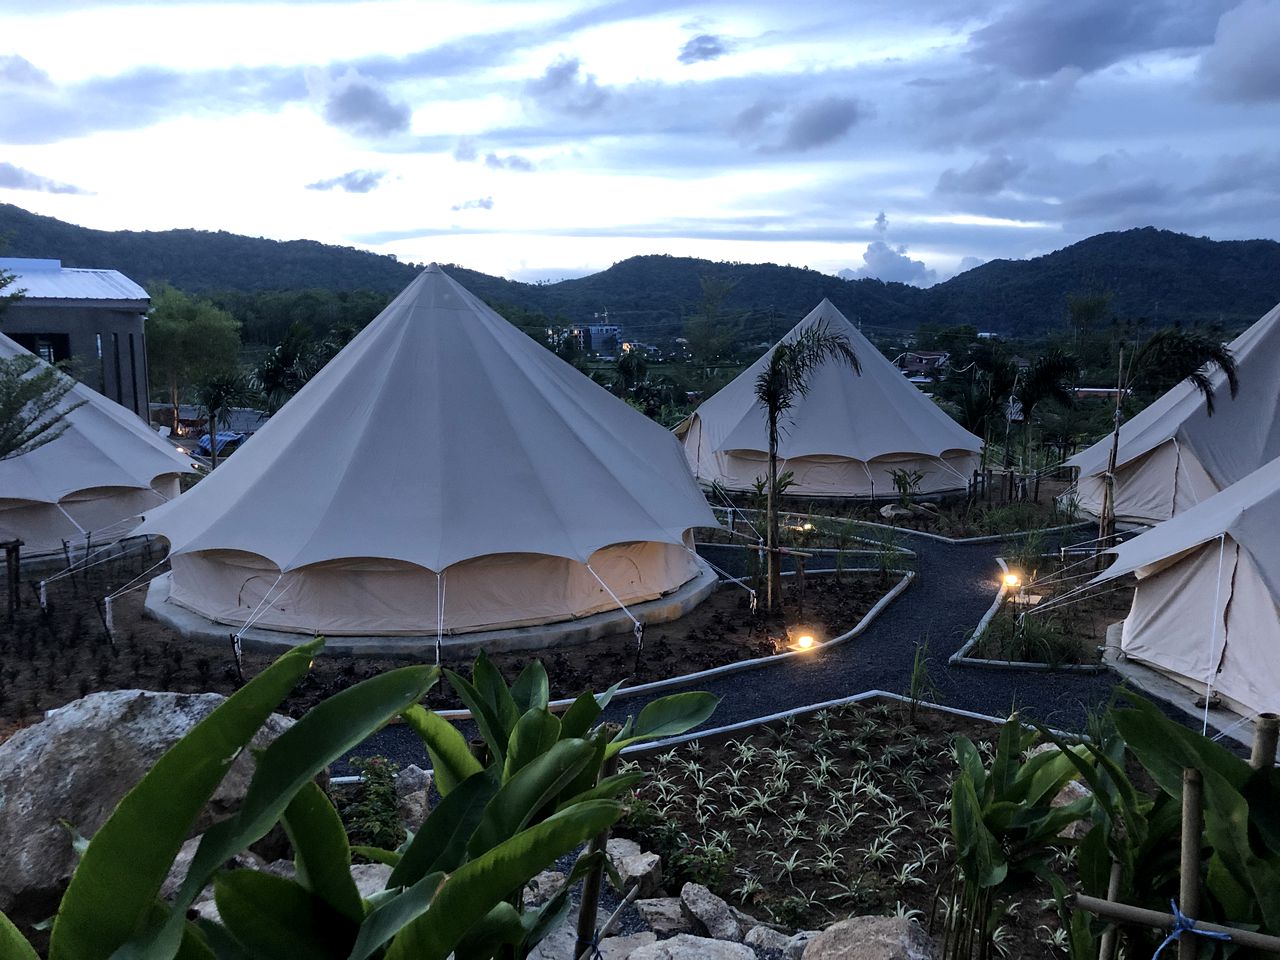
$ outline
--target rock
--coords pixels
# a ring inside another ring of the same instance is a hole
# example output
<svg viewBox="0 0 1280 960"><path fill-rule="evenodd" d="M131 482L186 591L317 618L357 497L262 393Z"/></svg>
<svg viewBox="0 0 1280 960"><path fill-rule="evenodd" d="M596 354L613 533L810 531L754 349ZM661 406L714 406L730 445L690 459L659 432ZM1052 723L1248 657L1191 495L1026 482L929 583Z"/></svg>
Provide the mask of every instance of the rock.
<svg viewBox="0 0 1280 960"><path fill-rule="evenodd" d="M614 861L621 883L620 892L624 893L630 890L633 884L639 884L639 897L651 897L662 889L662 862L660 857L653 853L642 853Z"/></svg>
<svg viewBox="0 0 1280 960"><path fill-rule="evenodd" d="M759 919L734 906L730 905L730 910L737 921L744 936L749 931L758 926L763 926L781 933L788 933L787 928L771 922Z"/></svg>
<svg viewBox="0 0 1280 960"><path fill-rule="evenodd" d="M374 894L383 890L392 872L392 867L388 865L379 863L356 864L351 867L351 873L361 898L369 898Z"/></svg>
<svg viewBox="0 0 1280 960"><path fill-rule="evenodd" d="M184 843L174 861L166 878L163 882L159 894L162 899L171 899L178 891L186 877L193 860L201 838L193 837ZM227 869L243 869L268 870L266 863L254 853L246 850L223 865ZM280 861L288 864L291 870L289 877L293 876L293 861Z"/></svg>
<svg viewBox="0 0 1280 960"><path fill-rule="evenodd" d="M886 504L880 508L879 512L883 519L893 521L911 519L914 515L911 510L903 507L897 504Z"/></svg>
<svg viewBox="0 0 1280 960"><path fill-rule="evenodd" d="M629 960L639 948L654 944L657 939L655 934L651 932L641 932L625 936L607 937L600 941L599 948L602 960Z"/></svg>
<svg viewBox="0 0 1280 960"><path fill-rule="evenodd" d="M294 879L296 876L296 866L293 860L287 859L280 859L267 864L262 871L269 873L288 879Z"/></svg>
<svg viewBox="0 0 1280 960"><path fill-rule="evenodd" d="M758 925L751 928L744 937L743 941L746 945L774 953L786 954L791 938L784 934L767 926Z"/></svg>
<svg viewBox="0 0 1280 960"><path fill-rule="evenodd" d="M808 943L816 937L822 931L811 930L797 932L788 941L783 953L788 960L801 960Z"/></svg>
<svg viewBox="0 0 1280 960"><path fill-rule="evenodd" d="M681 898L671 897L666 898L636 899L633 905L647 926L659 936L664 936L695 931L695 925L690 915L685 912Z"/></svg>
<svg viewBox="0 0 1280 960"><path fill-rule="evenodd" d="M909 511L916 516L937 517L940 513L940 509L936 504L929 502L924 502L920 503L913 503L908 506Z"/></svg>
<svg viewBox="0 0 1280 960"><path fill-rule="evenodd" d="M404 794L399 797L397 810L399 818L406 828L416 833L421 827L429 812L428 792L424 789Z"/></svg>
<svg viewBox="0 0 1280 960"><path fill-rule="evenodd" d="M700 884L686 883L681 891L680 899L686 910L704 926L709 936L717 940L741 942L743 935L737 920L726 902L714 894L706 887Z"/></svg>
<svg viewBox="0 0 1280 960"><path fill-rule="evenodd" d="M574 949L576 942L576 922L572 918L568 918L543 938L539 943L528 955L527 960L576 960Z"/></svg>
<svg viewBox="0 0 1280 960"><path fill-rule="evenodd" d="M395 794L400 797L422 791L429 791L433 781L431 772L411 764L400 770L396 777L394 783Z"/></svg>
<svg viewBox="0 0 1280 960"><path fill-rule="evenodd" d="M755 953L751 948L741 944L683 934L679 934L671 939L658 941L637 949L630 954L629 960L755 960Z"/></svg>
<svg viewBox="0 0 1280 960"><path fill-rule="evenodd" d="M615 861L642 854L641 846L634 841L623 838L610 838L607 842L606 850L610 859Z"/></svg>
<svg viewBox="0 0 1280 960"><path fill-rule="evenodd" d="M915 921L896 917L875 917L865 916L845 920L828 927L811 940L802 954L803 960L935 960L937 953L933 941Z"/></svg>
<svg viewBox="0 0 1280 960"><path fill-rule="evenodd" d="M1092 791L1088 786L1076 779L1065 784L1055 797L1051 801L1051 807L1061 807L1092 796ZM1058 836L1065 839L1080 840L1086 835L1093 825L1091 820L1084 819L1074 821L1062 829Z"/></svg>
<svg viewBox="0 0 1280 960"><path fill-rule="evenodd" d="M542 904L556 894L564 885L566 878L564 873L557 871L544 871L533 878L526 887L524 895L524 901L526 905Z"/></svg>
<svg viewBox="0 0 1280 960"><path fill-rule="evenodd" d="M58 819L68 820L83 836L91 836L100 828L121 798L145 775L164 752L226 699L214 693L197 695L121 690L93 694L50 712L42 722L22 730L0 745L0 886L0 909L16 921L44 919L53 913L76 863L69 837ZM239 807L253 770L252 749L238 756L194 828L198 834ZM250 744L255 749L264 748L293 721L273 714Z"/></svg>

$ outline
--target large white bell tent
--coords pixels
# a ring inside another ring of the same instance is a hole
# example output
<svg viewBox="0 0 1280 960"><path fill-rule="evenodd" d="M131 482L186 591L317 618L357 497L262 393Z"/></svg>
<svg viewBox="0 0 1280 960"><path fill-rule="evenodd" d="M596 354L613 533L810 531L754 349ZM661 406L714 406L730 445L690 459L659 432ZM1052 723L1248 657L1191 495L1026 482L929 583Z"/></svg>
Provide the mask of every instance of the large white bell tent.
<svg viewBox="0 0 1280 960"><path fill-rule="evenodd" d="M1280 304L1229 344L1238 368L1239 393L1232 399L1224 373L1216 369L1209 375L1214 391L1214 414L1210 416L1204 395L1190 382L1182 381L1121 427L1115 474L1115 512L1118 519L1149 523L1165 520L1209 497L1280 455ZM1077 492L1080 508L1097 517L1102 509L1112 436L1107 436L1065 462L1079 470Z"/></svg>
<svg viewBox="0 0 1280 960"><path fill-rule="evenodd" d="M555 622L654 599L682 586L704 571L691 549L691 528L716 523L671 435L523 334L432 264L237 452L180 499L148 514L144 529L169 541L171 565L168 600L213 621L284 631L354 636L457 633Z"/></svg>
<svg viewBox="0 0 1280 960"><path fill-rule="evenodd" d="M120 540L136 527L143 512L178 495L180 473L192 473L192 464L130 411L83 384L77 383L65 397L62 407L80 404L65 417L61 435L29 452L0 461L0 540L21 539L23 556L63 553L64 543L74 552ZM0 333L0 357L7 359L30 354L15 342Z"/></svg>
<svg viewBox="0 0 1280 960"><path fill-rule="evenodd" d="M1132 608L1124 623L1121 650L1128 658L1149 665L1201 694L1216 691L1233 707L1248 714L1280 711L1280 537L1280 459L1275 459L1220 492L1114 549L1115 563L1096 579L1101 583L1133 572L1138 577Z"/></svg>
<svg viewBox="0 0 1280 960"><path fill-rule="evenodd" d="M844 363L828 362L812 372L809 391L786 413L779 442L780 471L790 471L795 478L789 494L816 497L890 496L894 493L893 470L921 471L920 493L933 493L965 489L980 460L982 441L964 429L911 383L826 298L782 339L787 342L808 329L823 324L830 333L844 335L860 361L861 375ZM768 438L766 409L755 396L755 381L768 364L776 346L698 408L676 430L697 480L733 491L748 491L767 474Z"/></svg>

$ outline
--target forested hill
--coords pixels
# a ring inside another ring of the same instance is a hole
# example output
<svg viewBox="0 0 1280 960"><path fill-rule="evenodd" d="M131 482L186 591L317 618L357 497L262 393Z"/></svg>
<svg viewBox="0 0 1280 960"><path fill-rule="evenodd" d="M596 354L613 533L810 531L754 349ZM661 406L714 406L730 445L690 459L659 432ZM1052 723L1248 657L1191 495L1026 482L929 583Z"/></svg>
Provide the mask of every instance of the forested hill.
<svg viewBox="0 0 1280 960"><path fill-rule="evenodd" d="M1251 322L1280 300L1280 243L1271 240L1215 241L1147 227L1095 236L1045 256L1025 261L996 260L925 290L876 280L845 280L803 268L770 264L725 263L660 255L633 257L591 276L548 284L517 283L455 266L450 272L477 294L492 302L580 321L605 310L638 338L679 334L686 319L712 304L719 315L747 320L742 333L778 334L826 296L850 317L877 328L970 323L982 330L1027 334L1058 328L1066 321L1065 296L1074 293L1111 293L1111 312L1119 318L1193 322L1221 321L1230 328ZM302 240L285 242L196 230L150 232L90 230L0 203L0 237L8 240L5 256L59 258L68 266L115 268L145 285L165 281L190 292L216 293L294 290L369 291L387 296L406 286L419 267L365 251Z"/></svg>

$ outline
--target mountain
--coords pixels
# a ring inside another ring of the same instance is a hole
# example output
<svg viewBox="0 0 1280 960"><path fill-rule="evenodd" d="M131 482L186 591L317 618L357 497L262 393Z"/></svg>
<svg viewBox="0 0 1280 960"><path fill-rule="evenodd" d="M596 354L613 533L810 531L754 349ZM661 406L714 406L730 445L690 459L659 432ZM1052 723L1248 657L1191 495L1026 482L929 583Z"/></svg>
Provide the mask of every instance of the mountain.
<svg viewBox="0 0 1280 960"><path fill-rule="evenodd" d="M591 276L545 284L518 283L456 266L449 268L459 281L492 303L580 322L606 310L632 336L644 339L680 334L685 320L713 300L720 315L744 318L744 338L777 336L826 296L845 314L873 328L913 329L922 324L945 326L966 323L998 333L1030 335L1058 329L1066 322L1065 297L1070 293L1108 292L1117 318L1218 322L1231 329L1252 321L1280 300L1280 243L1271 240L1217 241L1147 227L1098 235L1032 260L995 260L927 289L869 279L848 280L793 266L718 262L663 255L636 256ZM153 232L91 230L0 203L0 238L8 239L7 256L60 258L66 265L114 268L146 285L166 281L181 289L202 294L280 290L370 291L388 296L404 288L420 267L366 251L302 240L278 241L194 229Z"/></svg>

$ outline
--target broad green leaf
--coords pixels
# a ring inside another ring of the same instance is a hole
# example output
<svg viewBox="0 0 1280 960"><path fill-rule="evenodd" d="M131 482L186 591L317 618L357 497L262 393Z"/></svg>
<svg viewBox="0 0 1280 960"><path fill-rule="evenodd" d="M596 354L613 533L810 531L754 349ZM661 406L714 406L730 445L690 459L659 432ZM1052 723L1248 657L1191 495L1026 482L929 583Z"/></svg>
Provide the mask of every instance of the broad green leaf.
<svg viewBox="0 0 1280 960"><path fill-rule="evenodd" d="M585 791L560 802L557 809L563 809L575 803L584 802L588 800L617 798L631 789L644 780L646 775L642 772L619 774L599 781L597 785Z"/></svg>
<svg viewBox="0 0 1280 960"><path fill-rule="evenodd" d="M488 657L482 649L473 666L472 683L491 708L501 724L501 733L504 741L509 737L521 713L501 673Z"/></svg>
<svg viewBox="0 0 1280 960"><path fill-rule="evenodd" d="M104 960L143 929L163 882L183 842L192 834L198 816L233 761L305 672L324 643L319 639L295 647L220 705L173 746L120 802L86 849L60 905L50 941L50 960ZM180 916L166 954L173 955L180 942Z"/></svg>
<svg viewBox="0 0 1280 960"><path fill-rule="evenodd" d="M591 726L611 701L624 681L620 680L614 684L601 694L593 696L590 690L581 694L561 717L561 739L586 738Z"/></svg>
<svg viewBox="0 0 1280 960"><path fill-rule="evenodd" d="M412 666L383 673L340 692L318 704L279 737L262 753L238 814L219 823L204 834L185 882L175 898L174 915L181 916L211 875L224 862L266 834L280 818L298 790L334 760L358 745L395 715L422 698L439 676L436 667ZM166 956L174 937L175 920L171 919L158 937L143 941L160 956Z"/></svg>
<svg viewBox="0 0 1280 960"><path fill-rule="evenodd" d="M1109 887L1112 860L1107 844L1106 830L1104 824L1095 824L1085 835L1077 847L1077 873L1084 892L1091 896L1105 898Z"/></svg>
<svg viewBox="0 0 1280 960"><path fill-rule="evenodd" d="M541 870L615 822L622 813L622 807L613 801L594 801L577 805L521 832L459 868L438 891L428 911L403 930L388 949L384 960L444 960L471 927L482 919L492 907L519 889Z"/></svg>
<svg viewBox="0 0 1280 960"><path fill-rule="evenodd" d="M961 735L954 738L953 746L960 770L968 774L976 792L985 794L986 772L980 753L977 748L968 737Z"/></svg>
<svg viewBox="0 0 1280 960"><path fill-rule="evenodd" d="M957 849L957 861L964 871L967 880L980 888L992 887L1003 881L1008 871L1008 866L994 837L984 824L981 809L973 783L967 773L962 772L953 784L951 813L953 834Z"/></svg>
<svg viewBox="0 0 1280 960"><path fill-rule="evenodd" d="M401 714L422 740L430 756L436 789L443 798L455 787L483 768L479 761L471 753L464 737L451 723L435 713L415 704Z"/></svg>
<svg viewBox="0 0 1280 960"><path fill-rule="evenodd" d="M558 741L551 749L528 764L503 785L489 802L482 818L467 847L469 857L474 858L513 836L523 829L572 781L596 753L595 745L587 740Z"/></svg>
<svg viewBox="0 0 1280 960"><path fill-rule="evenodd" d="M469 711L482 737L488 745L491 753L491 761L504 762L506 745L510 734L509 729L505 731L501 718L495 709L472 683L453 671L445 670L445 675L448 681Z"/></svg>
<svg viewBox="0 0 1280 960"><path fill-rule="evenodd" d="M345 828L330 799L316 783L310 782L303 785L285 811L283 824L294 851L297 882L355 923L360 923L364 916L363 902L351 875L351 853Z"/></svg>
<svg viewBox="0 0 1280 960"><path fill-rule="evenodd" d="M560 720L544 708L533 708L524 713L516 724L510 737L502 777L505 782L527 764L549 750L560 738Z"/></svg>
<svg viewBox="0 0 1280 960"><path fill-rule="evenodd" d="M250 954L234 939L226 928L221 925L205 919L195 921L197 927L212 951L216 960L253 960Z"/></svg>
<svg viewBox="0 0 1280 960"><path fill-rule="evenodd" d="M987 780L982 798L984 803L990 804L994 801L1006 799L1021 761L1022 751L1022 727L1015 712L1003 724L993 759L991 773Z"/></svg>
<svg viewBox="0 0 1280 960"><path fill-rule="evenodd" d="M1242 792L1249 807L1249 820L1252 828L1256 830L1259 839L1273 856L1280 855L1280 806L1276 802L1280 795L1280 771L1272 766L1266 766L1251 775Z"/></svg>
<svg viewBox="0 0 1280 960"><path fill-rule="evenodd" d="M593 869L606 866L608 861L604 851L599 850L592 853L586 853L577 860L559 890L540 908L526 913L525 926L528 932L525 941L525 948L533 948L563 921L570 908L572 893L579 882Z"/></svg>
<svg viewBox="0 0 1280 960"><path fill-rule="evenodd" d="M388 865L394 867L399 864L403 855L397 851L388 850L384 848L364 845L355 845L350 847L351 854L373 862Z"/></svg>
<svg viewBox="0 0 1280 960"><path fill-rule="evenodd" d="M368 914L361 926L350 956L350 960L365 960L377 951L403 928L427 910L433 897L445 878L444 872L435 872L425 876L393 897L378 906Z"/></svg>
<svg viewBox="0 0 1280 960"><path fill-rule="evenodd" d="M40 960L39 955L17 928L4 914L0 911L0 956L6 960Z"/></svg>
<svg viewBox="0 0 1280 960"><path fill-rule="evenodd" d="M540 661L534 659L525 668L512 686L510 692L518 711L522 715L533 709L546 710L550 697L549 680L545 669Z"/></svg>
<svg viewBox="0 0 1280 960"><path fill-rule="evenodd" d="M611 756L633 743L675 736L688 732L705 722L714 712L719 702L719 698L707 692L683 692L651 701L641 711L630 731L624 730L610 743L606 755Z"/></svg>
<svg viewBox="0 0 1280 960"><path fill-rule="evenodd" d="M468 930L453 951L455 960L489 960L501 946L521 944L527 933L521 914L508 902L499 902L480 921Z"/></svg>
<svg viewBox="0 0 1280 960"><path fill-rule="evenodd" d="M261 960L295 960L299 958L345 960L356 938L357 925L292 880L253 870L234 870L219 875L214 883L215 900L223 924L239 944L252 956Z"/></svg>
<svg viewBox="0 0 1280 960"><path fill-rule="evenodd" d="M201 929L194 922L187 920L184 926L183 936L177 953L174 960L218 960L215 953L206 939Z"/></svg>
<svg viewBox="0 0 1280 960"><path fill-rule="evenodd" d="M486 807L498 790L497 780L490 771L479 771L457 787L433 809L395 867L388 881L388 886L410 886L428 874L439 871L449 872L455 869L464 861L468 843L485 813Z"/></svg>

